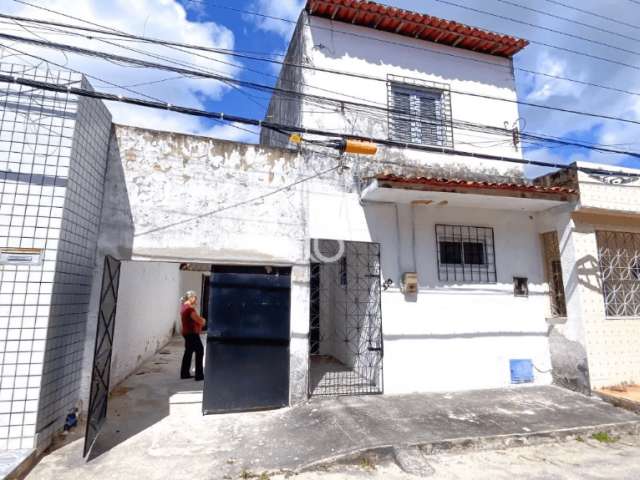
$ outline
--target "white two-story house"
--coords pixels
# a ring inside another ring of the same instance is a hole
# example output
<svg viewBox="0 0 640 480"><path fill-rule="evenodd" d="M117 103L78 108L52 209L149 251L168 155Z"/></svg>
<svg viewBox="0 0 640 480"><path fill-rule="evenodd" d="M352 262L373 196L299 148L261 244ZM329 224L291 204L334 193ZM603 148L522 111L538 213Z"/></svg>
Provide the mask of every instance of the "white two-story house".
<svg viewBox="0 0 640 480"><path fill-rule="evenodd" d="M391 141L390 146L382 146L374 157L356 160L337 188L319 184L309 195L309 235L312 243L310 393L356 393L363 374L370 389L389 393L499 387L521 382L551 383L547 317L552 315L539 218L544 211L572 204L576 197L574 189L545 187L528 183L518 161L501 161L497 158L522 159L522 152L515 133L519 118L512 59L528 42L438 18L373 3L336 0L309 0L298 21L266 120L289 125ZM348 277L366 275L362 251L380 252L382 281L379 311L357 308L371 288ZM315 245L337 249L335 239L347 245L342 266L313 259ZM290 147L288 136L263 129L263 145ZM382 325L380 336L364 341L358 326ZM383 348L384 354L372 359L371 349ZM308 140L321 140L320 136L307 135Z"/></svg>

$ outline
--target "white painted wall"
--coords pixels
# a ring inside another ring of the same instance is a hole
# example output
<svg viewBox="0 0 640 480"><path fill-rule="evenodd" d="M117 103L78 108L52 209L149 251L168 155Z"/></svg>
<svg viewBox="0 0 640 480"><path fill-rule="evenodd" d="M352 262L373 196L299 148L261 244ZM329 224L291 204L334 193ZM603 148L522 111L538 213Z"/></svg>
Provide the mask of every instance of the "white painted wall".
<svg viewBox="0 0 640 480"><path fill-rule="evenodd" d="M339 76L331 73L307 69L302 70L304 93L369 104L388 108L388 87L386 82L374 81L370 77L385 78L390 75L445 84L451 88L451 106L453 119L504 128L506 123L511 128L519 117L517 104L455 93L457 91L515 100L517 96L511 60L393 34L308 15L305 27L300 29L300 38L292 39L292 45L303 43L305 64L319 68L353 73L362 77ZM306 98L302 103L302 126L338 132L345 132L388 139L388 124L385 111L375 112L380 118L374 119L346 105L344 109L321 106ZM488 154L521 157L521 153L505 137L455 128L453 133L455 149ZM396 151L389 157L415 157L431 163L448 164L464 164L473 169L496 168L503 174L511 170L521 171L521 166L420 152ZM499 146L489 142L504 141Z"/></svg>
<svg viewBox="0 0 640 480"><path fill-rule="evenodd" d="M531 358L538 370L534 371L536 384L550 384L550 368L546 318L548 307L541 249L535 217L525 212L429 206L415 206L415 250L413 244L410 205L399 205L397 218L395 204L368 203L360 207L357 194L322 192L315 190L310 195L309 231L312 238L326 238L380 242L383 279L391 278L394 283L382 296L382 312L385 347L384 368L385 393L395 393L501 387L510 385L509 359ZM438 281L437 274L435 223L492 227L494 231L498 282L494 284L455 284ZM421 290L415 298L406 297L399 289L401 274L407 271L417 271ZM529 279L529 298L513 297L513 276L523 276Z"/></svg>
<svg viewBox="0 0 640 480"><path fill-rule="evenodd" d="M136 262L126 261L122 262L119 287L111 371L111 386L114 387L132 373L143 363L150 358L168 342L173 334L179 307L179 298L181 294L181 274L178 263L150 262Z"/></svg>
<svg viewBox="0 0 640 480"><path fill-rule="evenodd" d="M531 358L540 370L548 371L549 363L545 318L548 300L543 280L543 265L536 223L530 213L476 208L416 206L416 240L414 265L410 206L396 206L387 204L360 204L354 177L371 175L381 168L377 159L343 159L350 168L340 174L333 172L268 197L167 229L163 227L189 218L194 212L212 211L269 192L336 165L336 160L328 155L245 146L209 139L121 127L117 127L127 189L136 232L154 231L148 235L136 234L133 245L133 257L178 258L194 262L292 265L291 344L291 402L306 399L309 319L309 238L326 238L381 242L383 278L391 278L395 283L382 297L382 311L385 340L385 389L387 393L497 387L509 384L509 358ZM434 223L492 226L495 230L498 283L493 285L444 285L436 280ZM419 273L420 289L417 299L406 299L398 289L402 272L415 270ZM527 276L530 280L530 298L513 298L512 276ZM398 172L412 172L417 159L399 158ZM550 375L537 373L536 383L549 383Z"/></svg>

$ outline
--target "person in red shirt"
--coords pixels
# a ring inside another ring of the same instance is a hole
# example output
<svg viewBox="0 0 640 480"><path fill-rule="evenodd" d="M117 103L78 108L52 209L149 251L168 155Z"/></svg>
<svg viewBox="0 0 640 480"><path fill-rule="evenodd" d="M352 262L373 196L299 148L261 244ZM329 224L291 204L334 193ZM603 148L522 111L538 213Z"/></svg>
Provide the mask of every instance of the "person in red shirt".
<svg viewBox="0 0 640 480"><path fill-rule="evenodd" d="M194 378L190 374L191 360L195 352L195 380L200 381L204 379L203 366L204 348L200 338L200 334L205 323L205 321L197 312L195 308L197 301L197 294L193 291L187 291L181 298L181 306L180 311L182 331L182 335L185 340L185 350L181 364L180 379Z"/></svg>

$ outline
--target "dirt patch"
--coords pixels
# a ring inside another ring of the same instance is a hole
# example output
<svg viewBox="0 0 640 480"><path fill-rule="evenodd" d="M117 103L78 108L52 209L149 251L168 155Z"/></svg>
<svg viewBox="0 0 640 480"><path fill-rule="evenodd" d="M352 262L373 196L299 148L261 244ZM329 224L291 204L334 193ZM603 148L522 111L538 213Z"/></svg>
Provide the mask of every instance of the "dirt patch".
<svg viewBox="0 0 640 480"><path fill-rule="evenodd" d="M640 385L630 384L622 384L599 389L600 392L614 397L621 398L635 402L638 402L640 405Z"/></svg>
<svg viewBox="0 0 640 480"><path fill-rule="evenodd" d="M132 390L132 388L124 386L119 386L112 390L111 395L113 397L115 397L127 395L128 392Z"/></svg>

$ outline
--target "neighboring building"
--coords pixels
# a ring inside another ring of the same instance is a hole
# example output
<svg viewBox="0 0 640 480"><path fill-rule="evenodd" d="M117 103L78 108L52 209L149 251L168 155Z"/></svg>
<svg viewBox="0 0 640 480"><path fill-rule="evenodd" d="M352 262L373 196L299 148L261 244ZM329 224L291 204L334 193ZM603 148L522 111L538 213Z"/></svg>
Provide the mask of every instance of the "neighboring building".
<svg viewBox="0 0 640 480"><path fill-rule="evenodd" d="M546 232L547 259L555 318L551 320L550 340L554 379L559 384L584 392L607 386L640 382L640 354L637 347L640 334L640 169L615 168L620 174L597 174L598 169L610 169L610 166L585 163L577 163L569 169L538 180L543 184L547 182L562 184L579 192L580 200L574 209L558 209L544 213L540 218L540 224Z"/></svg>
<svg viewBox="0 0 640 480"><path fill-rule="evenodd" d="M557 383L579 390L625 381L640 381L640 355L635 352L640 311L640 208L637 201L640 170L627 170L618 178L602 178L603 166L579 164L529 182L525 179L517 136L504 139L518 120L517 104L484 97L516 98L511 58L527 42L368 2L310 0L298 23L279 82L280 89L297 89L306 96L275 94L267 118L280 123L388 139L426 149L381 148L374 157L340 154L317 143L306 149L290 144L286 135L264 131L261 145L248 145L202 137L114 125L101 102L3 84L0 144L2 181L0 215L0 340L2 359L0 394L0 448L44 448L75 406L88 416L90 441L104 421L108 392L163 346L175 331L179 295L186 290L202 291L201 308L210 321L203 409L209 412L292 405L314 396L420 392L502 387L517 383ZM77 76L3 66L2 71L55 83L89 85ZM382 82L305 69L301 64L383 78ZM390 112L358 106L353 101L393 107ZM336 97L337 102L310 98L307 94ZM324 93L305 84L322 85Z"/></svg>
<svg viewBox="0 0 640 480"><path fill-rule="evenodd" d="M37 91L25 86L2 83L0 87L0 191L2 198L0 213L0 350L2 361L0 392L0 449L29 449L34 447L37 436L45 446L53 433L62 429L66 416L78 406L88 311L95 264L95 255L105 178L106 158L112 119L102 102L69 94ZM62 85L89 87L89 83L77 74L4 64L0 64L0 72Z"/></svg>

